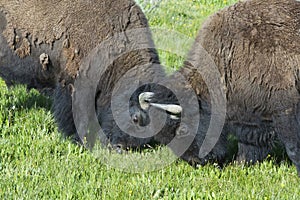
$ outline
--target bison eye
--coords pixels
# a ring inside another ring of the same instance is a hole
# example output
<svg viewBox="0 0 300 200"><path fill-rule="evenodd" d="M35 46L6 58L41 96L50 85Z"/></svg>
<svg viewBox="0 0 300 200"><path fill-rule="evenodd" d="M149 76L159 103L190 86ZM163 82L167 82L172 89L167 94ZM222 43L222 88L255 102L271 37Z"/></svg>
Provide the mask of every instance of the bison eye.
<svg viewBox="0 0 300 200"><path fill-rule="evenodd" d="M139 111L137 111L131 114L131 119L132 123L136 124L134 125L143 126L147 126L149 123L150 122L148 117L147 114Z"/></svg>
<svg viewBox="0 0 300 200"><path fill-rule="evenodd" d="M177 128L176 132L176 136L179 138L184 137L189 135L189 130L186 124L181 124L181 126Z"/></svg>
<svg viewBox="0 0 300 200"><path fill-rule="evenodd" d="M133 114L132 119L132 121L136 124L138 124L139 120L139 118L137 114Z"/></svg>

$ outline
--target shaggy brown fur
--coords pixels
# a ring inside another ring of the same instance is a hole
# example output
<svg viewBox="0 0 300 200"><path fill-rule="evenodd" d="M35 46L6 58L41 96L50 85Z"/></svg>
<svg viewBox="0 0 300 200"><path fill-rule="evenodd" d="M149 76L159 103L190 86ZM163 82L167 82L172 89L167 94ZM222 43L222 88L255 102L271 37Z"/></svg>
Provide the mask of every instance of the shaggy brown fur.
<svg viewBox="0 0 300 200"><path fill-rule="evenodd" d="M227 122L232 131L237 134L239 141L239 150L237 159L255 162L264 159L272 146L272 141L276 136L283 142L288 154L300 173L300 137L299 133L300 127L298 122L300 93L299 88L300 73L300 2L293 0L250 0L244 2L240 2L219 12L210 18L200 31L197 39L212 57L218 67L225 85L227 101Z"/></svg>
<svg viewBox="0 0 300 200"><path fill-rule="evenodd" d="M228 131L237 134L239 145L237 160L241 161L254 162L264 159L272 147L276 137L284 144L289 157L297 167L298 172L300 176L300 126L299 122L300 110L300 89L299 85L300 75L300 2L293 0L250 0L237 3L218 12L210 17L205 23L199 33L187 59L183 67L177 73L181 73L189 80L199 99L200 113L204 118L210 117L205 105L209 105L210 95L207 87L201 75L197 73L196 66L191 65L192 60L197 62L199 50L199 43L210 54L218 68L226 95L227 103L227 112L224 130L219 141L210 155L218 160L223 160L226 143L224 139ZM199 149L206 133L206 128L200 128L193 144L183 157L188 160L198 156ZM160 103L174 101L174 97L167 92L152 88L150 89L158 95L152 99L159 99ZM155 137L159 141L169 141L175 136L174 129L168 128ZM185 88L176 81L176 73L171 81L167 81L179 88ZM205 120L199 125L206 127L209 120ZM170 126L175 126L172 122Z"/></svg>

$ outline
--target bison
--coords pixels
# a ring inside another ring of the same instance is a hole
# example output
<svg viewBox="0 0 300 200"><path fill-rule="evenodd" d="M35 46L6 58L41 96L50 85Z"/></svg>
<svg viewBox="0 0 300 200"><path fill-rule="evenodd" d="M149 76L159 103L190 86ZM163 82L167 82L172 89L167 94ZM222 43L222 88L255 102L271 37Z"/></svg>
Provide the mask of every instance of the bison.
<svg viewBox="0 0 300 200"><path fill-rule="evenodd" d="M103 42L116 35L123 35L120 40L110 40L112 49L106 49L112 54L119 55L108 67L97 81L98 85L94 100L91 104L95 106L96 114L103 129L111 141L117 144L117 140L112 133L114 128L110 107L110 97L113 89L120 78L128 71L138 67L134 72L135 80L140 84L155 81L159 77L164 77L164 72L162 68L152 68L152 64L159 64L158 56L151 38L151 33L147 31L140 32L137 38L127 37L126 32L148 28L148 22L138 5L132 0L121 0L77 1L57 0L39 1L35 0L21 1L4 1L0 2L0 74L8 86L15 83L27 85L29 89L34 88L53 97L53 112L59 127L65 137L70 137L77 141L82 142L74 122L72 103L72 96L76 90L74 83L83 72L89 70L89 66L82 64L84 58L88 57L91 51ZM126 146L139 146L152 138L138 139L132 137L126 137ZM147 44L148 48L137 49L129 52L125 51L127 45L140 42L135 40L142 40L141 43ZM140 70L139 66L147 66Z"/></svg>
<svg viewBox="0 0 300 200"><path fill-rule="evenodd" d="M252 163L263 160L274 146L275 141L279 140L283 144L290 159L295 164L300 177L300 126L299 122L300 112L300 28L300 2L293 0L251 0L239 2L220 11L210 17L204 24L200 31L183 67L161 84L183 91L190 85L197 95L200 115L199 127L192 144L181 157L192 163L204 164L209 160L215 160L222 163L226 154L227 138L228 133L234 133L238 140L238 147L237 160ZM198 73L197 69L202 69L206 63L207 55L201 56L202 48L210 55L217 67L220 74L221 89L225 92L226 116L223 130L212 151L203 158L198 154L205 137L211 117L219 113L212 113L212 95L205 81L206 74ZM153 137L162 144L167 144L179 135L189 135L189 126L180 123L180 119L172 119L172 115L185 114L186 108L171 110L170 108L175 105L179 106L175 95L165 87L155 84L145 88L144 92L140 93L140 107L145 111L152 107L167 111L170 116L167 120L166 127ZM179 74L183 76L189 83L178 81ZM185 137L180 137L184 143Z"/></svg>

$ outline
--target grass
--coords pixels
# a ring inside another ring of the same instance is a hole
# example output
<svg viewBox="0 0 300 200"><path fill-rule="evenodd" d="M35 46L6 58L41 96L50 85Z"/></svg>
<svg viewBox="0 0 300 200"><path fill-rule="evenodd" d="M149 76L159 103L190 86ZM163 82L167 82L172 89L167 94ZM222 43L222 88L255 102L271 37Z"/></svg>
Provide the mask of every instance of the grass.
<svg viewBox="0 0 300 200"><path fill-rule="evenodd" d="M24 86L16 86L8 90L3 81L0 81L0 199L146 199L258 199L297 199L300 195L300 181L297 177L295 167L286 161L276 162L272 156L262 163L251 166L244 166L231 163L221 171L213 165L208 165L195 169L179 159L159 170L141 173L126 173L104 164L103 160L87 151L61 138L50 111L51 101L32 89L28 94ZM138 1L144 8L150 23L152 26L175 30L191 38L195 37L200 25L207 16L216 10L234 2L228 1L208 0L204 1L180 0L162 1L157 8L152 9L151 5L145 1ZM171 71L181 65L183 59L165 51L159 51L160 55L163 62ZM144 151L140 156L147 155ZM151 161L145 160L145 165Z"/></svg>

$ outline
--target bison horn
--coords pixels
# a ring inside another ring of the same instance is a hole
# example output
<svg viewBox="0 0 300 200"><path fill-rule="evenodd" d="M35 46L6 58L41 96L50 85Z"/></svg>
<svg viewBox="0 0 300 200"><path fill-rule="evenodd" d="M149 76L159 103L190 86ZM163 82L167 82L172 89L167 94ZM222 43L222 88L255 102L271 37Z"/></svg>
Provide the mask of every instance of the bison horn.
<svg viewBox="0 0 300 200"><path fill-rule="evenodd" d="M164 110L172 114L178 115L179 114L182 112L182 107L178 105L172 104L164 104L154 103L150 103L151 99L154 95L154 93L152 92L144 92L139 95L139 101L140 105L143 110L148 110L150 106L150 105L154 107L159 109Z"/></svg>
<svg viewBox="0 0 300 200"><path fill-rule="evenodd" d="M139 103L142 109L144 110L148 110L150 106L150 103L151 99L154 95L154 93L152 92L144 92L140 94L139 97Z"/></svg>
<svg viewBox="0 0 300 200"><path fill-rule="evenodd" d="M164 110L172 114L180 114L182 111L182 107L178 105L172 104L164 104L150 103L151 106Z"/></svg>

